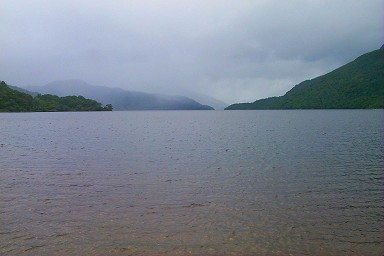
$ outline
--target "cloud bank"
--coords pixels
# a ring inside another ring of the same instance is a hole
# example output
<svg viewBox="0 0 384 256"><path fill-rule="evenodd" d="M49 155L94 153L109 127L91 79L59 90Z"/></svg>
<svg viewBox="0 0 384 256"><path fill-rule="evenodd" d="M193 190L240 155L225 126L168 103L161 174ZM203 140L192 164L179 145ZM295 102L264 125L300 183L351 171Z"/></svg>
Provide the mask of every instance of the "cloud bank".
<svg viewBox="0 0 384 256"><path fill-rule="evenodd" d="M162 0L145 1L57 0L53 1L33 0L0 0L0 79L14 85L42 85L55 80L80 79L93 84L134 90L175 94L190 91L206 94L230 103L252 101L265 97L282 95L300 81L326 73L366 52L377 49L383 44L383 23L384 4L382 0L353 1L329 0L299 0L279 1L275 0L199 1Z"/></svg>

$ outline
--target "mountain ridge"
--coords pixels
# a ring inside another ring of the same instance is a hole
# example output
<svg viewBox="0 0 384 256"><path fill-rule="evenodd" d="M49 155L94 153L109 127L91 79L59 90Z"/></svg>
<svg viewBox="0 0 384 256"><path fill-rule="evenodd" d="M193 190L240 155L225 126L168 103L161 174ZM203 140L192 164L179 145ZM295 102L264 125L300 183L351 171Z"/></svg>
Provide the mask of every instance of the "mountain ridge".
<svg viewBox="0 0 384 256"><path fill-rule="evenodd" d="M324 75L308 80L306 80L296 85L283 96L273 97L257 100L251 103L239 103L228 106L225 110L241 110L264 109L349 109L384 108L384 44L380 49L366 53L358 57L354 60Z"/></svg>
<svg viewBox="0 0 384 256"><path fill-rule="evenodd" d="M113 88L96 85L92 85L84 81L72 79L73 80L60 80L49 83L43 86L23 87L25 89L31 91L37 91L41 93L52 93L60 96L73 95L82 95L97 100L104 104L108 103L112 104L115 110L213 110L212 106L204 105L188 97L180 96L173 96L135 91L130 91L119 88Z"/></svg>

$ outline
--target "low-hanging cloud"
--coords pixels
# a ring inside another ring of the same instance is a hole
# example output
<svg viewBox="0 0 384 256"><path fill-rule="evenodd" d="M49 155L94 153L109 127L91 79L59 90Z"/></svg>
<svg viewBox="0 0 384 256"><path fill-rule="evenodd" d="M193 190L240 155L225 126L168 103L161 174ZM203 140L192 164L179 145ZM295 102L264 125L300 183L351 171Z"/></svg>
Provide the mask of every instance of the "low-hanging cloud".
<svg viewBox="0 0 384 256"><path fill-rule="evenodd" d="M175 94L185 91L194 91L216 97L229 103L254 100L265 97L281 95L298 82L323 74L349 61L363 53L379 48L383 42L382 34L383 28L382 16L384 5L381 0L358 1L324 0L252 1L91 1L57 0L53 1L23 0L8 1L0 0L0 79L15 85L42 85L55 80L77 78L93 84L137 90Z"/></svg>

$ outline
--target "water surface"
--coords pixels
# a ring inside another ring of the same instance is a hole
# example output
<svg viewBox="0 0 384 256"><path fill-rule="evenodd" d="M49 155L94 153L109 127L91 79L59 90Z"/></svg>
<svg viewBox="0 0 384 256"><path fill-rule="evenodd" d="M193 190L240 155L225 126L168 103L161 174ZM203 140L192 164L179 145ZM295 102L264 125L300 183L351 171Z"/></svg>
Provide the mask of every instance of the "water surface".
<svg viewBox="0 0 384 256"><path fill-rule="evenodd" d="M384 110L307 110L303 111L169 111L70 113L0 113L0 255L71 255L75 254L108 255L265 255L384 255L384 181L383 172Z"/></svg>

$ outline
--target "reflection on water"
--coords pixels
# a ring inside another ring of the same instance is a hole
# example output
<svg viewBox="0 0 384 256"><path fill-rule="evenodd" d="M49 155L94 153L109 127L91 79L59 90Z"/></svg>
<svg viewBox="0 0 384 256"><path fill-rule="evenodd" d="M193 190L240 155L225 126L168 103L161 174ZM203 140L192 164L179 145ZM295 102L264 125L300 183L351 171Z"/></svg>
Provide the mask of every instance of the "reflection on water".
<svg viewBox="0 0 384 256"><path fill-rule="evenodd" d="M384 221L383 135L384 111L342 111L192 111L144 112L0 114L0 255L64 255L81 254L104 255L208 255L250 255L255 254L298 255L382 255L384 251L383 225Z"/></svg>

